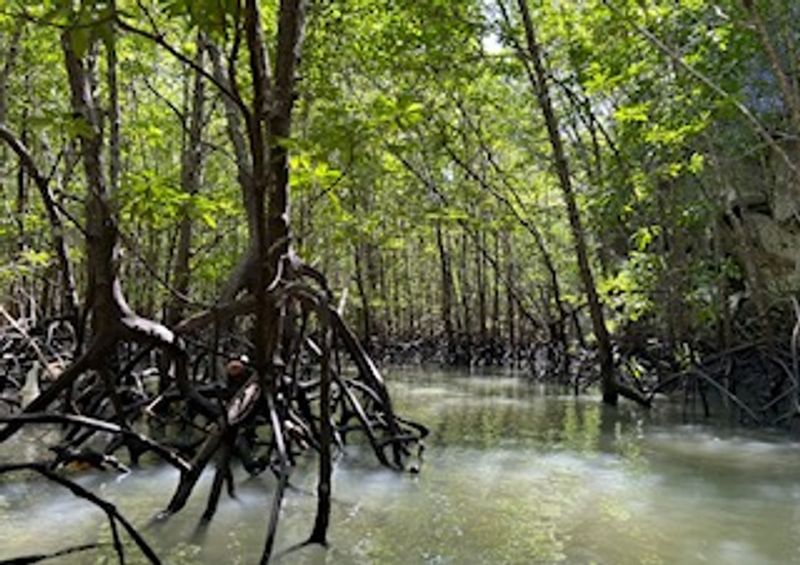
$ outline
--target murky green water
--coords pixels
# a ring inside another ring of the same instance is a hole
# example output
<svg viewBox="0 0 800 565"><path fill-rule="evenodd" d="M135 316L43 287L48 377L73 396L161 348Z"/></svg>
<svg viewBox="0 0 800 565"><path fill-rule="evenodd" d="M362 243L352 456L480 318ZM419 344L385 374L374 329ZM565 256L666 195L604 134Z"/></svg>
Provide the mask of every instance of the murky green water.
<svg viewBox="0 0 800 565"><path fill-rule="evenodd" d="M399 410L428 424L432 430L421 475L400 475L377 467L366 454L351 453L336 464L331 546L327 551L311 547L287 554L279 561L285 563L630 563L800 563L800 446L775 435L748 432L718 424L682 425L679 408L665 404L646 415L631 405L608 411L594 398L545 393L543 388L509 376L469 377L417 371L390 374ZM261 553L272 482L270 478L242 479L236 500L223 498L215 521L201 537L195 530L212 477L207 475L191 503L166 525L143 531L169 563L253 563ZM5 483L0 486L0 559L110 538L100 511L45 483ZM110 475L81 477L82 482L117 503L125 515L141 526L167 502L178 477L169 469L149 469L121 478ZM314 462L309 461L293 475L296 487L287 497L280 529L279 550L302 540L308 535L314 509ZM91 552L56 561L64 563L106 562L110 552Z"/></svg>

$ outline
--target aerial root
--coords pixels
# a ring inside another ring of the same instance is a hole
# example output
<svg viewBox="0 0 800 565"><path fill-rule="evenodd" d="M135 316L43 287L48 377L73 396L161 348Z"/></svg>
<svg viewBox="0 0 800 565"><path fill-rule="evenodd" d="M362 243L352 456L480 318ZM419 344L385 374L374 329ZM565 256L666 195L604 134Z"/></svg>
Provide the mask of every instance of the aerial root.
<svg viewBox="0 0 800 565"><path fill-rule="evenodd" d="M208 344L196 337L201 330L253 313L255 302L248 298L190 317L172 331L155 322L134 316L123 316L110 334L94 337L85 352L53 378L41 379L42 391L15 415L0 415L0 442L29 426L55 425L62 429L51 460L1 467L0 472L29 469L67 486L68 481L55 472L57 467L77 463L126 471L127 466L115 453L124 447L133 466L143 454L162 460L179 471L179 481L171 498L156 519L165 520L185 507L205 469L213 462L216 470L200 525L212 521L225 486L233 496L233 468L237 461L253 476L269 469L278 483L269 509L262 562L272 557L283 498L297 457L310 450L317 453L319 462L317 515L307 543L326 544L329 520L332 460L357 435L363 437L380 463L402 471L409 456L429 431L422 425L396 416L385 381L361 344L331 302L331 294L321 273L287 258L281 276L268 289L269 301L282 310L280 358L260 373L244 357L239 361L250 375L243 381L215 378L226 359L254 354L234 333ZM114 527L121 524L151 561L157 562L155 554L112 507L91 493L79 495L103 507ZM23 359L13 382L0 383L17 392L31 375L30 342L19 342ZM356 371L343 370L340 353L348 357ZM49 356L52 348L45 343L42 351ZM160 362L154 357L153 349L161 350Z"/></svg>

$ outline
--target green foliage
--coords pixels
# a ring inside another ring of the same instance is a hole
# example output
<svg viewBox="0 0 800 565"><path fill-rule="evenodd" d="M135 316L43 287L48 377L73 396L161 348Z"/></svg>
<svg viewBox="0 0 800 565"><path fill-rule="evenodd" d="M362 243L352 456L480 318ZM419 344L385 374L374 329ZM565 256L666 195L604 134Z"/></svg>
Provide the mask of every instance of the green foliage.
<svg viewBox="0 0 800 565"><path fill-rule="evenodd" d="M126 176L123 183L120 199L123 203L121 207L122 216L130 221L135 220L143 221L157 227L162 227L168 223L173 223L181 210L192 197L181 191L179 186L152 170L144 170Z"/></svg>
<svg viewBox="0 0 800 565"><path fill-rule="evenodd" d="M628 259L613 277L600 281L599 290L605 297L606 304L614 311L619 313L621 320L636 321L652 312L655 304L651 296L656 287L659 277L665 271L665 265L662 258L657 255L640 251L631 253Z"/></svg>
<svg viewBox="0 0 800 565"><path fill-rule="evenodd" d="M476 312L480 296L498 295L498 322L517 306L505 292L510 284L537 317L554 311L554 295L544 257L555 267L563 299L577 307L585 300L574 262L574 244L561 197L543 122L513 40L523 38L515 2L507 2L511 22L506 24L495 6L476 1L338 0L311 3L291 138L281 141L289 151L294 243L306 259L322 264L338 286L355 288L357 261L370 296L362 297L387 327L434 319L443 307L437 234L449 256L457 323ZM721 277L744 280L738 261L724 256L735 245L716 241L712 228L741 188L726 163L749 168L767 191L785 181L733 102L746 104L771 133L791 130L765 52L738 1L529 2L552 79L549 87L561 125L572 178L606 305L616 321L668 318L664 287L677 280L688 319L709 323L718 313L717 286ZM194 194L183 191L181 162L193 71L151 41L114 28L108 1L14 1L0 15L0 57L10 51L7 39L18 25L24 25L16 69L9 82L6 123L25 135L38 164L65 185L56 198L69 216L84 222L85 181L75 159L88 124L71 114L59 34L67 26L77 55L91 55L97 78L95 93L107 119L107 49L113 39L119 61L123 169L119 191L111 197L123 231L139 244L157 272L169 272L178 223L192 219L192 293L211 302L249 238L224 106L215 86L207 82L202 185ZM119 17L160 37L191 60L199 30L218 45L247 104L251 90L245 43L235 44L236 0L118 0ZM0 152L0 186L8 212L0 222L2 248L15 267L4 271L4 282L45 271L52 262L48 222L30 184L16 222L17 162ZM791 5L784 0L760 6L776 38L793 37ZM723 98L666 54L639 30L646 29L731 96ZM268 46L275 40L275 2L260 3ZM82 267L81 231L68 224L70 254ZM164 291L141 291L132 300L157 308ZM125 273L142 272L131 260Z"/></svg>

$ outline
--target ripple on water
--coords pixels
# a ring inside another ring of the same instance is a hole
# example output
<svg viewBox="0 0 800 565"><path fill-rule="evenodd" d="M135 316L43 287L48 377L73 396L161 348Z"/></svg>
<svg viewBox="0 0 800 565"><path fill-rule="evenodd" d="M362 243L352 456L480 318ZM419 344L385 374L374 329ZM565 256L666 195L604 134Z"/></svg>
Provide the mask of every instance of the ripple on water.
<svg viewBox="0 0 800 565"><path fill-rule="evenodd" d="M421 476L392 473L375 465L365 450L356 448L336 464L330 550L309 547L284 556L283 563L591 563L800 563L800 453L796 446L761 434L733 433L728 429L670 423L668 410L644 418L636 409L605 410L595 397L580 398L546 394L546 389L512 378L427 376L419 383L406 373L393 385L400 410L428 423L433 430ZM195 529L210 487L211 473L205 473L188 507L164 526L144 531L170 563L253 563L260 553L273 483L268 476L247 480L239 474L238 499L222 498L216 520L200 536ZM101 514L83 502L39 482L0 484L0 558L109 537ZM82 478L85 484L111 498L136 524L143 525L166 503L178 479L172 469L142 470L119 481L93 474ZM306 538L314 511L315 461L304 460L293 476L294 489L288 491L278 541L279 550ZM85 563L82 556L63 563Z"/></svg>

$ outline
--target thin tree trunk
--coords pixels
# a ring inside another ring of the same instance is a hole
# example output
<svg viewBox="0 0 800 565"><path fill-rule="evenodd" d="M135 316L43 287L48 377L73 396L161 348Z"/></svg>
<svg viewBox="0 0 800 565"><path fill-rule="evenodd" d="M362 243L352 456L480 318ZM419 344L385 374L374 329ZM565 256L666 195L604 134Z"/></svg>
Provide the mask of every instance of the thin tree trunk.
<svg viewBox="0 0 800 565"><path fill-rule="evenodd" d="M527 47L527 54L518 48L519 55L526 67L531 85L538 100L548 133L556 171L566 206L574 243L579 272L586 295L599 355L603 401L614 406L617 402L619 390L614 375L614 369L610 337L608 333L600 300L596 289L588 255L585 234L576 200L568 163L561 136L558 120L553 107L547 83L548 77L544 65L526 0L517 0L522 19ZM531 70L528 59L533 68Z"/></svg>
<svg viewBox="0 0 800 565"><path fill-rule="evenodd" d="M543 235L536 225L519 211L512 201L486 180L486 178L475 171L462 159L453 150L449 145L445 145L445 149L458 166L471 178L507 207L517 220L533 238L537 249L541 257L548 275L550 286L560 322L555 327L550 338L557 343L562 344L563 349L567 348L567 343L565 330L567 314L563 303L561 290L557 271L551 255L545 243ZM506 176L495 160L491 152L482 139L478 140L490 164L499 175L505 187L509 191L517 205L524 210L522 199L512 185L507 181ZM462 109L462 115L466 123L472 127L474 133L479 134L478 130L472 124L467 114Z"/></svg>
<svg viewBox="0 0 800 565"><path fill-rule="evenodd" d="M486 262L484 254L476 254L476 276L478 300L478 324L479 340L482 347L485 343L487 330L486 277ZM485 231L481 230L478 234L478 240L480 248L485 249L486 243Z"/></svg>
<svg viewBox="0 0 800 565"><path fill-rule="evenodd" d="M331 506L331 490L332 460L331 449L333 430L331 419L331 322L327 303L323 303L321 308L322 338L322 353L320 369L320 438L319 461L319 475L317 491L317 507L313 529L308 542L327 545L327 532L330 520Z"/></svg>
<svg viewBox="0 0 800 565"><path fill-rule="evenodd" d="M792 126L795 134L800 134L800 94L797 87L796 77L792 78L785 72L778 52L773 42L773 35L767 27L758 9L754 0L742 0L742 4L749 13L773 74L777 80L778 86L786 107L789 112Z"/></svg>
<svg viewBox="0 0 800 565"><path fill-rule="evenodd" d="M451 270L450 258L445 239L440 222L436 222L434 227L438 252L439 256L441 279L441 310L442 322L446 344L448 362L452 362L455 352L455 346L453 333L452 312L452 291L453 284Z"/></svg>
<svg viewBox="0 0 800 565"><path fill-rule="evenodd" d="M515 303L511 285L506 284L507 334L512 367L515 367L517 363L517 343L516 326ZM510 281L514 280L515 275L512 238L510 234L506 234L504 243L506 266L506 279Z"/></svg>
<svg viewBox="0 0 800 565"><path fill-rule="evenodd" d="M732 329L729 305L729 300L730 294L728 280L728 276L724 267L724 255L722 243L722 238L723 222L720 214L717 214L717 218L714 223L713 245L716 270L718 322L718 347L719 351L725 351L731 347L732 343Z"/></svg>
<svg viewBox="0 0 800 565"><path fill-rule="evenodd" d="M167 324L174 325L183 318L183 296L188 295L190 283L190 266L193 220L191 214L191 200L198 192L202 184L203 164L202 138L204 122L205 80L199 72L195 72L188 117L187 132L184 136L184 146L182 150L181 191L189 197L189 202L182 207L173 274L173 287L180 296L174 297L167 312ZM197 34L195 64L201 68L204 63L205 42L201 34Z"/></svg>
<svg viewBox="0 0 800 565"><path fill-rule="evenodd" d="M381 260L379 249L371 241L367 241L365 248L365 268L363 274L367 293L368 293L371 299L379 286L379 267ZM375 307L369 302L368 307L370 333L365 338L365 347L370 345L371 340L374 335L379 332L379 320L375 312Z"/></svg>
<svg viewBox="0 0 800 565"><path fill-rule="evenodd" d="M107 66L107 82L109 103L108 110L108 116L110 124L109 131L109 167L108 186L111 194L116 194L119 188L119 184L121 167L120 110L117 68L116 33L111 32L106 42ZM116 0L109 1L109 7L112 12L116 12Z"/></svg>
<svg viewBox="0 0 800 565"><path fill-rule="evenodd" d="M464 343L467 365L471 364L472 352L472 320L470 303L471 297L467 263L468 257L467 232L465 227L461 235L460 279L461 293L461 299L463 314L463 319Z"/></svg>
<svg viewBox="0 0 800 565"><path fill-rule="evenodd" d="M68 250L64 236L64 226L58 211L47 179L36 165L30 152L21 141L10 130L0 123L0 139L4 140L17 155L38 189L44 205L51 231L52 245L57 261L62 279L64 308L66 315L77 325L78 301L72 265L69 259Z"/></svg>
<svg viewBox="0 0 800 565"><path fill-rule="evenodd" d="M409 257L407 248L402 250L403 256L403 275L402 279L405 284L406 294L404 302L406 311L408 312L408 323L406 332L409 339L413 339L417 334L417 323L415 305L415 296L413 291L412 276Z"/></svg>
<svg viewBox="0 0 800 565"><path fill-rule="evenodd" d="M387 280L385 256L383 254L379 257L378 272L378 282L380 290L380 294L384 321L380 329L379 339L381 343L385 343L391 333L394 326L394 319L392 313L390 297L390 290Z"/></svg>
<svg viewBox="0 0 800 565"><path fill-rule="evenodd" d="M494 254L496 258L496 262L493 266L493 283L492 288L493 296L492 319L492 336L500 338L500 321L501 317L500 308L500 275L502 262L501 258L500 241L500 236L498 231L493 232L494 246Z"/></svg>
<svg viewBox="0 0 800 565"><path fill-rule="evenodd" d="M14 31L8 39L4 63L2 69L0 69L0 124L4 124L6 120L8 97L8 82L14 70L19 52L19 45L23 30L23 25L20 21Z"/></svg>
<svg viewBox="0 0 800 565"><path fill-rule="evenodd" d="M233 147L238 181L241 191L241 196L247 222L249 241L248 247L235 266L223 287L220 297L220 302L224 303L232 301L243 287L252 286L252 281L247 278L252 277L255 270L256 252L254 245L258 221L256 210L253 165L247 140L243 132L246 124L242 123L240 105L229 95L225 92L222 97L226 120L226 131ZM208 42L207 47L215 80L224 86L228 92L238 95L238 89L232 78L232 74L223 67L221 53L215 44Z"/></svg>
<svg viewBox="0 0 800 565"><path fill-rule="evenodd" d="M356 285L358 290L362 308L362 322L361 326L362 332L362 341L369 352L370 346L370 338L372 330L372 316L369 298L366 288L364 270L362 265L361 252L362 246L357 244L353 248L353 253L355 272Z"/></svg>

